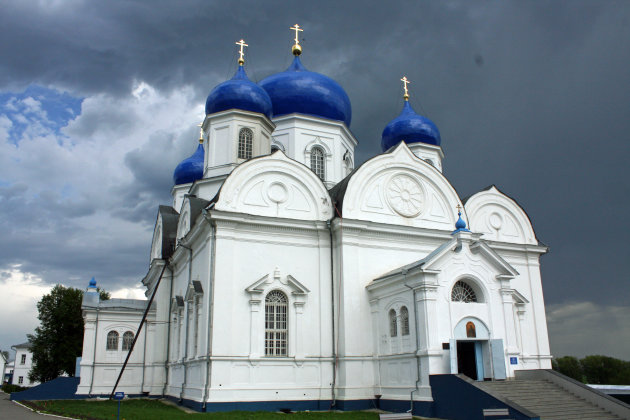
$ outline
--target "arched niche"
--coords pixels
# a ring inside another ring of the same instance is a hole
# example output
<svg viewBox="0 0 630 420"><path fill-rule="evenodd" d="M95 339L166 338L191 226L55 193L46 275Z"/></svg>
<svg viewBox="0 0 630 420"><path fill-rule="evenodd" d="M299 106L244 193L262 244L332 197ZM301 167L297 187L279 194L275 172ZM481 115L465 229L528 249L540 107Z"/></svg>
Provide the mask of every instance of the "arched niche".
<svg viewBox="0 0 630 420"><path fill-rule="evenodd" d="M465 317L458 322L454 329L454 338L459 340L462 339L467 339L486 340L490 338L489 330L484 322L479 319L475 317ZM475 329L475 337L469 337L471 326Z"/></svg>
<svg viewBox="0 0 630 420"><path fill-rule="evenodd" d="M275 153L250 160L237 167L228 177L221 188L219 198L215 206L216 210L236 212L272 217L278 217L302 220L315 220L326 221L332 217L332 207L329 193L320 179L307 166L286 157L280 150Z"/></svg>
<svg viewBox="0 0 630 420"><path fill-rule="evenodd" d="M534 245L538 244L530 219L522 208L511 198L500 191L493 185L488 189L475 194L468 199L465 205L466 212L469 218L469 229L475 232L484 234L483 239L505 242Z"/></svg>
<svg viewBox="0 0 630 420"><path fill-rule="evenodd" d="M413 154L403 142L392 151L379 155L366 162L357 169L349 180L342 197L337 197L337 201L343 201L343 218L372 221L383 223L453 231L457 217L457 207L461 202L455 190L445 177L433 166Z"/></svg>

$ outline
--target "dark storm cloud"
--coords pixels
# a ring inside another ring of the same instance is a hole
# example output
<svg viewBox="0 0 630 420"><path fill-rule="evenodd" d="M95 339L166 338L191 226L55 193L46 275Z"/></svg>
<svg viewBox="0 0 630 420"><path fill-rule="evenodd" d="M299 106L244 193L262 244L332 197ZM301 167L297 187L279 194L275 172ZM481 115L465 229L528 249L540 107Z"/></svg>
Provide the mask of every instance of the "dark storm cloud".
<svg viewBox="0 0 630 420"><path fill-rule="evenodd" d="M0 87L17 90L33 83L68 89L78 97L97 94L126 95L138 79L164 91L191 84L200 103L215 84L231 77L235 67L234 41L243 38L250 44L246 57L248 74L255 81L289 66L291 37L288 27L296 22L303 26L304 65L335 78L347 91L353 103L352 130L359 140L358 163L380 152L381 129L402 109L400 77L408 75L414 109L434 120L441 131L445 153L445 173L463 197L494 183L521 203L532 219L539 239L551 246L551 253L541 261L547 303L588 300L624 304L625 274L630 268L624 222L630 199L627 165L630 101L630 4L626 2L376 2L371 5L360 2L319 1L315 3L257 2L16 2L4 3L0 19L1 46ZM175 162L193 152L189 147L169 145L182 139L162 139L155 142L174 152L163 166L153 165L161 148L131 152L124 159L134 178L120 193L125 199L115 213L129 220L152 223L156 198L167 202ZM131 117L106 108L93 126L134 123ZM109 250L93 250L109 261L130 258L122 267L140 260ZM126 277L116 264L104 264L99 269L113 277ZM79 258L58 249L55 258L79 266ZM131 251L145 264L147 249ZM91 137L90 124L83 124L85 138Z"/></svg>

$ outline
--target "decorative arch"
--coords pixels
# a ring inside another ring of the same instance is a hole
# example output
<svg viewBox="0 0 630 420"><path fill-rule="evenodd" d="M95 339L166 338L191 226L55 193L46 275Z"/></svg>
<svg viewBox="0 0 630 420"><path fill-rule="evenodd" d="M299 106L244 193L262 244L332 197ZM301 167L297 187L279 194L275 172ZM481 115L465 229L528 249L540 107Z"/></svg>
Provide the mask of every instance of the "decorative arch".
<svg viewBox="0 0 630 420"><path fill-rule="evenodd" d="M477 278L470 275L464 275L456 278L450 286L449 293L449 300L452 302L475 303L487 303L487 293L485 288ZM471 296L470 291L475 298L470 300L463 299L465 300L454 299L453 291L456 292L455 296L460 297Z"/></svg>
<svg viewBox="0 0 630 420"><path fill-rule="evenodd" d="M470 197L465 204L466 212L469 218L469 228L476 232L484 234L484 239L513 243L521 243L534 245L538 244L531 221L525 211L511 198L500 191L493 185L487 189L479 192Z"/></svg>
<svg viewBox="0 0 630 420"><path fill-rule="evenodd" d="M464 317L457 323L454 329L453 334L454 339L472 339L483 340L490 339L490 332L485 322L480 319L476 317ZM473 338L469 334L472 329L475 334Z"/></svg>
<svg viewBox="0 0 630 420"><path fill-rule="evenodd" d="M455 190L444 176L437 169L413 154L403 141L393 151L379 155L366 162L353 172L342 198L337 196L337 201L341 204L343 216L348 218L417 227L453 231L457 217L456 207L462 203Z"/></svg>
<svg viewBox="0 0 630 420"><path fill-rule="evenodd" d="M235 168L225 181L220 191L220 195L215 206L217 210L245 213L271 217L280 217L303 220L317 220L326 221L332 217L332 207L329 193L320 179L306 166L286 157L282 152L256 158L246 162Z"/></svg>

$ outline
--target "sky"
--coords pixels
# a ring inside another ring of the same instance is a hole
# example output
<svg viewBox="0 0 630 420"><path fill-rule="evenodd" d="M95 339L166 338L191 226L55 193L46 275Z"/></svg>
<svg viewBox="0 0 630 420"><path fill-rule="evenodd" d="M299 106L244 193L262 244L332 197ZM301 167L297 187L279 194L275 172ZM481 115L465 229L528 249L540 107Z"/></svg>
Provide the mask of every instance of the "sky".
<svg viewBox="0 0 630 420"><path fill-rule="evenodd" d="M520 203L532 220L537 237L550 248L540 260L552 353L556 356L602 354L630 360L630 310L629 297L630 249L628 235L630 132L630 1L402 1L372 2L320 0L316 2L166 1L0 0L0 230L0 350L25 341L37 324L36 302L57 283L85 289L91 277L116 297L143 297L140 281L148 269L151 238L159 204L169 204L173 169L195 150L206 97L213 87L231 77L237 66L237 40L246 40L246 71L254 82L287 68L291 61L292 25L301 25L302 63L310 70L329 75L343 86L352 101L352 131L358 140L356 165L379 153L382 129L402 110L402 75L410 80L411 105L438 125L445 155L444 173L463 198L493 184Z"/></svg>

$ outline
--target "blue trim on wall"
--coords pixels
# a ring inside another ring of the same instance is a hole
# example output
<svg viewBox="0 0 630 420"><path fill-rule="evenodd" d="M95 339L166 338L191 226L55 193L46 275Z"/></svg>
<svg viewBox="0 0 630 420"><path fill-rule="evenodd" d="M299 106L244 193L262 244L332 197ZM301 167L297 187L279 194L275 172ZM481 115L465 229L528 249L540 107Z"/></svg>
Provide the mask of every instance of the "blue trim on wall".
<svg viewBox="0 0 630 420"><path fill-rule="evenodd" d="M530 416L524 413L502 401L499 400L456 375L430 375L430 384L434 401L433 406L434 410L433 417L448 419L460 419L483 420L483 409L502 408L507 408L509 411L509 417L516 420L540 420L539 416Z"/></svg>
<svg viewBox="0 0 630 420"><path fill-rule="evenodd" d="M336 400L334 407L331 400L295 400L273 401L260 401L248 402L244 401L226 402L208 402L204 411L202 402L185 399L181 400L175 397L167 396L166 398L175 403L200 412L256 411L264 411L275 412L288 409L295 412L308 410L313 411L326 411L330 410L353 411L373 409L380 407L382 410L394 412L405 412L409 411L410 405L410 401L400 400L378 400L373 399L359 400ZM414 406L413 414L417 415L431 417L432 413L432 403L415 401Z"/></svg>

